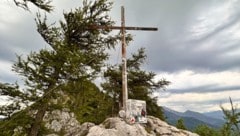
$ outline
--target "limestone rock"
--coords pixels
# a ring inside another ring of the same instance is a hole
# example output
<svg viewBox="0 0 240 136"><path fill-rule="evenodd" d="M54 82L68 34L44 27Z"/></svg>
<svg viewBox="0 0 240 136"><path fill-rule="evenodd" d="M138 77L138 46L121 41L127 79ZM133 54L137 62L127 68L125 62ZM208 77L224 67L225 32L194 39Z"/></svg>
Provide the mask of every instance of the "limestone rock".
<svg viewBox="0 0 240 136"><path fill-rule="evenodd" d="M150 116L148 118L148 123L146 124L146 128L148 128L148 130L152 135L169 136L198 136L197 134L187 131L179 129L176 128L176 127L168 125L166 122L160 120L160 119Z"/></svg>
<svg viewBox="0 0 240 136"><path fill-rule="evenodd" d="M89 134L88 132L87 136L199 136L196 134L192 133L188 131L178 129L175 127L169 125L165 122L157 118L149 116L147 124L136 124L130 125L126 123L126 122L119 118L110 118L106 120L101 124L97 126L94 126L89 129Z"/></svg>
<svg viewBox="0 0 240 136"><path fill-rule="evenodd" d="M69 111L69 109L64 109L62 110L56 110L49 112L50 111L46 112L46 113L43 120L45 123L45 127L50 130L51 130L56 133L54 133L49 135L50 136L54 136L62 131L63 132L64 132L66 136L73 136L71 135L78 136L78 135L80 136L81 126L80 124L75 117L74 114Z"/></svg>
<svg viewBox="0 0 240 136"><path fill-rule="evenodd" d="M140 124L130 125L126 123L122 119L118 118L110 118L106 120L101 124L102 125L92 127L89 131L88 135L86 136L107 136L105 135L114 136L146 136L147 134L147 133L144 129Z"/></svg>
<svg viewBox="0 0 240 136"><path fill-rule="evenodd" d="M58 136L62 135L67 136L198 136L198 135L191 132L179 129L173 126L169 125L165 122L160 120L160 119L150 116L148 116L146 124L129 124L125 122L122 118L115 117L106 119L104 122L99 125L97 125L88 122L81 124L78 122L74 114L68 109L63 109L61 110L48 111L44 117L45 127L50 130L51 133L46 136ZM19 132L22 131L20 127L13 131Z"/></svg>

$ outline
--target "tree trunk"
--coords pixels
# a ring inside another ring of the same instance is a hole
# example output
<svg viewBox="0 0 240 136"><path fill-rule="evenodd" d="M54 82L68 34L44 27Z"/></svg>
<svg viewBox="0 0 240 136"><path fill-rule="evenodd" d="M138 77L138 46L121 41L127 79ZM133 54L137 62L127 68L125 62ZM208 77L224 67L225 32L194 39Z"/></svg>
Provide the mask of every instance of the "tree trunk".
<svg viewBox="0 0 240 136"><path fill-rule="evenodd" d="M45 103L40 107L39 108L35 117L35 122L32 124L31 129L29 135L30 136L37 136L40 128L40 126L44 116L47 109L47 103Z"/></svg>

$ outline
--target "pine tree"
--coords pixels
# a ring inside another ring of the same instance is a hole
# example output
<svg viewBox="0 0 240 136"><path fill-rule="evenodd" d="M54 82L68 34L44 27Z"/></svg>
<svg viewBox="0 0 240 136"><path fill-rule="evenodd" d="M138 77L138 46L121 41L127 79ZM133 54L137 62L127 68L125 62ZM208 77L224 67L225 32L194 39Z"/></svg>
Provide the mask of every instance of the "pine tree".
<svg viewBox="0 0 240 136"><path fill-rule="evenodd" d="M26 10L30 10L29 9L28 3L32 3L33 4L37 7L47 12L51 12L53 10L53 6L51 4L51 0L13 0L14 2L17 6L22 8Z"/></svg>
<svg viewBox="0 0 240 136"><path fill-rule="evenodd" d="M181 118L177 120L176 127L180 129L187 130L187 129L184 124L184 120Z"/></svg>
<svg viewBox="0 0 240 136"><path fill-rule="evenodd" d="M67 102L67 106L71 111L75 113L75 115L80 123L89 122L96 123L94 124L99 124L105 120L106 118L110 116L111 112L112 99L109 96L102 92L100 92L100 89L93 83L89 81L80 81L82 82L77 82L71 83L67 85L63 88L67 93L68 98L69 96L70 101Z"/></svg>
<svg viewBox="0 0 240 136"><path fill-rule="evenodd" d="M127 60L128 85L128 89L129 99L134 99L145 100L147 104L147 114L155 116L164 119L163 113L161 108L157 104L157 98L152 96L153 92L158 90L161 89L165 89L166 86L170 84L170 82L163 79L156 82L154 80L156 74L152 72L148 72L141 69L141 66L144 62L146 58L147 57L145 53L144 48L140 48L137 53L132 55L132 57ZM120 66L114 65L116 66L110 66L104 74L104 76L106 80L106 82L101 85L104 91L112 97L114 102L112 109L113 114L117 114L122 105L122 89L121 68L121 64Z"/></svg>
<svg viewBox="0 0 240 136"><path fill-rule="evenodd" d="M39 13L36 20L38 31L45 41L50 45L51 49L43 49L38 52L33 52L25 58L19 55L17 60L12 69L24 78L26 89L17 91L19 96L23 95L25 97L18 97L23 100L26 98L25 103L35 103L31 105L31 110L35 110L37 111L30 129L29 135L34 136L38 135L42 120L45 113L50 107L51 99L58 98L58 91L64 91L63 88L73 83L77 83L81 82L85 83L89 81L91 82L99 73L104 65L104 61L109 58L106 50L115 46L119 38L118 35L114 37L109 35L110 30L106 29L100 30L90 28L94 25L107 25L109 26L115 23L109 19L108 12L111 8L112 3L107 0L100 0L93 2L85 0L83 2L83 7L75 10L68 13L64 13L64 21L60 21L60 26L48 25L46 16L42 19ZM17 96L8 92L7 96L12 98ZM10 90L5 88L0 93ZM22 102L20 100L14 103ZM5 84L4 87L8 87Z"/></svg>
<svg viewBox="0 0 240 136"><path fill-rule="evenodd" d="M240 112L238 111L236 110L238 110L237 106L234 106L233 103L232 99L230 97L229 99L231 106L231 110L228 110L226 109L222 106L220 106L224 115L224 117L226 121L226 122L223 127L221 131L223 132L221 133L225 133L228 136L228 135L233 136L231 135L235 136L240 135L240 125L239 127L240 121Z"/></svg>
<svg viewBox="0 0 240 136"><path fill-rule="evenodd" d="M196 133L200 135L201 136L229 136L227 135L226 135L222 133L221 133L214 129L209 127L206 125L200 125L196 127L194 131Z"/></svg>
<svg viewBox="0 0 240 136"><path fill-rule="evenodd" d="M27 95L25 95L19 91L19 86L16 84L0 83L0 95L3 96L11 96L10 99L11 102L12 100L12 103L6 105L2 105L0 108L0 115L4 117L10 118L13 113L21 109L20 103L23 103L24 97Z"/></svg>

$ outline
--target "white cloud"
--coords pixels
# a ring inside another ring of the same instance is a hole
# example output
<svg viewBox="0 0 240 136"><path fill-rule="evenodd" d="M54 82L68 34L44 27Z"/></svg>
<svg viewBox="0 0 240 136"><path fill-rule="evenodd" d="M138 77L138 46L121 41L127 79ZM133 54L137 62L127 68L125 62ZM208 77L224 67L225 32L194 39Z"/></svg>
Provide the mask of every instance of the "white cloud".
<svg viewBox="0 0 240 136"><path fill-rule="evenodd" d="M226 91L228 90L221 92L215 92L205 93L201 94L192 92L193 93L176 94L172 94L170 97L166 98L160 98L159 102L166 103L185 103L187 105L189 103L205 103L213 101L216 101L223 102L230 97L234 99L239 99L240 92L239 90L233 91Z"/></svg>
<svg viewBox="0 0 240 136"><path fill-rule="evenodd" d="M225 90L221 92L198 93L195 93L193 89L192 92L186 93L179 93L175 94L170 92L171 89L185 89L192 88L200 86L209 85L214 85L223 87L226 86L235 86L239 85L240 77L240 72L236 71L228 71L212 73L196 73L193 71L188 70L186 71L181 71L183 72L168 74L170 73L165 73L157 76L157 79L164 77L168 80L172 82L172 83L165 92L160 92L159 95L159 99L158 103L163 106L166 106L173 109L180 111L184 111L188 109L202 112L216 110L220 110L219 106L222 102L225 106L226 101L222 101L222 100L226 100L230 97L234 99L239 99L240 94L240 90L235 90L233 91L229 90Z"/></svg>
<svg viewBox="0 0 240 136"><path fill-rule="evenodd" d="M177 73L162 73L156 76L157 81L163 77L172 82L172 83L169 87L169 89L178 89L189 88L203 85L216 84L223 86L229 86L238 85L240 80L240 72L238 71L227 71L211 73L197 73L191 70L187 70Z"/></svg>
<svg viewBox="0 0 240 136"><path fill-rule="evenodd" d="M1 1L0 4L0 10L1 8L0 17L0 30L3 32L7 32L8 28L10 28L9 26L13 24L13 23L17 23L21 18L21 15L18 11L17 13L13 3L9 3L8 1L8 3L5 1Z"/></svg>
<svg viewBox="0 0 240 136"><path fill-rule="evenodd" d="M0 60L0 74L1 72L0 78L0 82L6 83L5 82L13 83L18 79L16 74L12 71L12 63L10 62Z"/></svg>
<svg viewBox="0 0 240 136"><path fill-rule="evenodd" d="M0 73L11 74L13 73L11 71L12 67L12 63L11 62L1 61L0 62L1 67L0 65L0 70L1 72Z"/></svg>
<svg viewBox="0 0 240 136"><path fill-rule="evenodd" d="M208 93L200 94L194 93L178 94L174 94L167 98L161 97L159 98L158 103L159 105L166 106L173 109L178 111L182 111L191 110L201 112L207 112L215 110L220 110L220 105L222 105L227 108L230 108L229 101L228 103L229 97L231 97L234 103L240 103L238 95L239 97L240 95L240 90L236 90L238 91L228 91L212 93Z"/></svg>
<svg viewBox="0 0 240 136"><path fill-rule="evenodd" d="M240 27L240 23L237 23L237 24L230 28L231 29L226 30L226 35L232 35L230 36L234 39L232 40L239 40L240 36L240 30L239 32Z"/></svg>

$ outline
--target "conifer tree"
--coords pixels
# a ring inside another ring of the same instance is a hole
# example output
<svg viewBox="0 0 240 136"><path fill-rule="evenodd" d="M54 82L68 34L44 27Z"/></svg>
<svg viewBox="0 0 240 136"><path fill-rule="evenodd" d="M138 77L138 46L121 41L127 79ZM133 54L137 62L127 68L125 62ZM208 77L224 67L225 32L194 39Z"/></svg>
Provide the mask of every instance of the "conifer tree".
<svg viewBox="0 0 240 136"><path fill-rule="evenodd" d="M229 135L230 136L236 136L240 135L240 111L239 113L237 106L235 105L234 107L231 97L229 99L231 107L231 109L229 110L224 108L222 105L220 106L224 115L224 117L226 121L226 122L223 127L221 131L227 136Z"/></svg>
<svg viewBox="0 0 240 136"><path fill-rule="evenodd" d="M1 83L0 84L0 95L3 96L11 96L10 99L10 101L14 101L12 103L0 106L0 115L7 118L10 118L13 113L21 109L20 103L23 103L25 95L19 91L19 86L17 84Z"/></svg>
<svg viewBox="0 0 240 136"><path fill-rule="evenodd" d="M187 130L187 129L184 124L184 120L181 118L177 120L176 127L180 129Z"/></svg>
<svg viewBox="0 0 240 136"><path fill-rule="evenodd" d="M114 47L120 36L109 36L110 30L108 29L99 30L97 29L92 29L91 26L96 25L105 25L109 26L115 24L110 19L108 12L111 8L112 3L107 0L90 1L84 0L82 8L79 8L64 14L64 21L60 21L59 26L48 25L46 15L43 19L38 13L36 20L38 31L45 41L50 45L51 49L43 49L38 52L33 52L25 58L21 56L17 56L18 60L13 66L13 70L23 77L26 87L24 90L20 90L16 87L11 89L11 87L5 84L0 88L1 94L10 90L17 92L19 96L25 96L23 97L18 97L28 103L35 103L31 105L31 109L37 111L30 129L29 135L34 136L38 135L42 120L45 113L49 108L50 100L58 97L58 91L64 91L62 88L71 83L79 82L92 81L97 76L104 64L104 62L108 57L106 50ZM7 96L12 98L17 97L14 93L5 93ZM21 102L20 100L15 103Z"/></svg>
<svg viewBox="0 0 240 136"><path fill-rule="evenodd" d="M206 125L201 125L197 126L194 130L194 132L200 135L201 136L230 136L228 135L224 135L227 133L221 133L216 129L209 127Z"/></svg>
<svg viewBox="0 0 240 136"><path fill-rule="evenodd" d="M152 72L148 72L141 69L141 66L144 62L147 56L146 56L144 48L140 48L136 54L132 54L132 57L127 60L128 85L128 91L129 99L134 99L145 100L147 104L147 114L155 116L164 119L164 116L161 107L158 106L157 102L157 98L152 96L152 95L154 91L158 91L160 89L165 89L166 86L170 84L170 82L164 79L158 81L154 81L156 74ZM113 66L110 66L104 74L104 76L106 80L106 82L101 85L104 91L112 97L115 104L113 106L113 114L117 114L119 110L122 105L122 89L121 68L122 70L121 65L117 65Z"/></svg>
<svg viewBox="0 0 240 136"><path fill-rule="evenodd" d="M51 4L52 1L50 0L13 0L14 2L17 6L22 8L26 10L29 10L29 7L28 3L31 3L37 7L47 12L51 12L53 10L53 6Z"/></svg>

